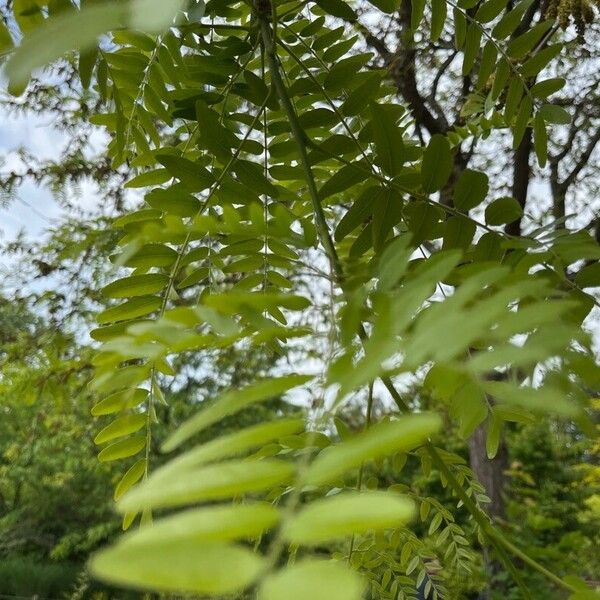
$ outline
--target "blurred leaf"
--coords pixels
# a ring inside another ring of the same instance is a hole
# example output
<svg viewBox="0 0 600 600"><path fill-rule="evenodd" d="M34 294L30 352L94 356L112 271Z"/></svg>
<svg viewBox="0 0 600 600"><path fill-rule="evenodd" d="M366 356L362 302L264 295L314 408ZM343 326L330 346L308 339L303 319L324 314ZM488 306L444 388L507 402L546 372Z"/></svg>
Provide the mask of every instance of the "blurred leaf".
<svg viewBox="0 0 600 600"><path fill-rule="evenodd" d="M135 543L135 536L123 539L115 546L93 556L90 562L90 571L96 577L108 583L145 590L179 593L223 594L236 592L251 584L265 565L265 560L250 550L239 546L213 543L200 546L192 539L175 540L163 539L158 543L150 543L143 546L143 552Z"/></svg>
<svg viewBox="0 0 600 600"><path fill-rule="evenodd" d="M305 600L309 598L313 600L359 600L365 587L359 575L348 568L338 563L314 560L304 560L267 577L261 585L258 594L258 600Z"/></svg>
<svg viewBox="0 0 600 600"><path fill-rule="evenodd" d="M290 543L300 545L310 545L369 531L396 527L405 523L412 519L415 513L414 503L408 499L390 492L346 492L314 501L304 508L284 526L284 535Z"/></svg>
<svg viewBox="0 0 600 600"><path fill-rule="evenodd" d="M315 459L306 472L304 480L307 485L320 485L332 481L367 460L381 457L397 452L410 450L422 444L440 428L441 421L437 414L425 413L409 416L405 416L393 421L381 422L349 440L326 449Z"/></svg>

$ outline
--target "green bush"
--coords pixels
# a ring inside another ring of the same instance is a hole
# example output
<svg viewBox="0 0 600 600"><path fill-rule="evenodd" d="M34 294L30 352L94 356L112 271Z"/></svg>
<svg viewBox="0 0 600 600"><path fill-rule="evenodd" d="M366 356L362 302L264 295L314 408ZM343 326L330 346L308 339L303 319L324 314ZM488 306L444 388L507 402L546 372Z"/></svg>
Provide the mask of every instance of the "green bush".
<svg viewBox="0 0 600 600"><path fill-rule="evenodd" d="M41 564L24 557L6 559L0 560L0 593L5 595L30 596L36 595L47 598L62 598L74 585L81 567L72 563Z"/></svg>
<svg viewBox="0 0 600 600"><path fill-rule="evenodd" d="M22 598L37 597L41 600L67 600L82 598L97 600L137 600L143 596L135 592L126 592L102 585L97 582L90 582L82 564L71 562L41 563L28 557L12 557L0 559L0 598L11 595Z"/></svg>

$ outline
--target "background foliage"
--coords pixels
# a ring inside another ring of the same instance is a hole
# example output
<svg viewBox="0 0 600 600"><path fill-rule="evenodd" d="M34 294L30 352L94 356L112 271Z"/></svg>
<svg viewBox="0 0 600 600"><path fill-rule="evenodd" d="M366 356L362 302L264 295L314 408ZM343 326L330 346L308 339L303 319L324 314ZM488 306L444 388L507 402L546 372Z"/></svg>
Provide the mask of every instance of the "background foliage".
<svg viewBox="0 0 600 600"><path fill-rule="evenodd" d="M596 303L599 251L592 204L568 223L567 203L579 178L594 185L593 156L598 141L593 84L574 91L565 86L565 65L585 54L585 29L594 26L594 7L528 2L350 4L337 0L308 3L158 3L147 0L130 3L16 3L5 8L8 90L63 116L59 124L77 141L56 164L31 164L26 175L62 190L83 177L96 180L110 212L91 222L73 218L56 230L46 245L18 241L8 249L29 257L23 265L63 283L27 302L3 303L8 329L1 382L11 429L2 476L6 554L79 561L116 533L105 489L112 478L124 530L140 517L141 528L94 557L91 573L114 584L166 592L257 593L260 598L359 597L367 583L371 598L460 597L472 594L596 597L581 579L563 578L570 570L594 585L598 567L591 551L598 540L597 472L592 397L600 381L590 335L582 324ZM85 133L90 124L104 126L110 135L106 158L84 157ZM528 201L529 183L548 164L552 205ZM95 313L100 326L90 334L103 347L94 354L75 332ZM31 71L53 60L59 83L49 88L30 78ZM280 396L310 381L301 391L307 418ZM512 161L512 182L496 176L499 151ZM125 211L124 188L152 188ZM55 92L76 99L72 110L48 103ZM23 176L8 172L5 185L9 200ZM89 408L103 423L90 432ZM183 453L170 461L159 452L182 449ZM196 507L164 517L164 508Z"/></svg>

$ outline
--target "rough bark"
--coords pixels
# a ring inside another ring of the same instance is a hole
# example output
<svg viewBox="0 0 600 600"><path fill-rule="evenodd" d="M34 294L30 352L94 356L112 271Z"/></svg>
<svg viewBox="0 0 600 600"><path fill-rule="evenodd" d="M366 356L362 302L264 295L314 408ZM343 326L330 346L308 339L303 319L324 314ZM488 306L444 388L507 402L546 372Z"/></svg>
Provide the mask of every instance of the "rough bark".
<svg viewBox="0 0 600 600"><path fill-rule="evenodd" d="M486 452L486 432L484 425L478 427L468 441L470 465L480 482L484 487L492 502L487 507L490 515L495 519L505 519L505 504L504 493L506 481L505 471L508 467L508 455L506 445L502 439L496 458L488 459Z"/></svg>

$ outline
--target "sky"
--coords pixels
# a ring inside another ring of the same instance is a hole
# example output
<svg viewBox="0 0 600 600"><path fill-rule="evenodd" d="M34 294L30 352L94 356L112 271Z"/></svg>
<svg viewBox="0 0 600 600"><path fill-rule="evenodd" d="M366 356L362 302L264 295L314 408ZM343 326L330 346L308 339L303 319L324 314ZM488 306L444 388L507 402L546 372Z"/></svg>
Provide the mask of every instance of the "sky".
<svg viewBox="0 0 600 600"><path fill-rule="evenodd" d="M68 142L68 137L53 126L53 117L48 114L9 115L4 111L0 111L0 156L5 161L1 169L5 171L13 169L18 172L23 172L23 165L16 152L21 147L25 147L32 154L41 159L55 158ZM27 181L19 188L16 201L5 207L0 207L0 235L3 240L11 239L22 229L29 238L39 236L48 226L59 221L63 211L54 199L52 194L49 190ZM83 184L80 201L82 208L93 209L98 199L91 185ZM94 146L102 143L102 135L99 131L97 139L91 141Z"/></svg>
<svg viewBox="0 0 600 600"><path fill-rule="evenodd" d="M23 165L15 153L21 146L27 147L30 152L43 158L48 158L56 154L57 146L61 146L65 143L62 135L54 129L49 116L11 116L2 111L0 115L0 153L4 159L3 170L22 171ZM19 200L6 207L0 208L0 230L3 240L12 238L22 229L30 236L37 236L55 219L60 217L61 211L49 191L27 182L18 191Z"/></svg>
<svg viewBox="0 0 600 600"><path fill-rule="evenodd" d="M69 142L68 136L54 126L52 114L41 114L13 115L4 110L0 110L0 167L3 172L12 171L24 173L25 167L18 154L19 148L26 148L28 152L41 160L56 158ZM5 206L0 201L0 243L11 242L21 231L26 239L34 240L43 236L47 229L58 224L66 212L56 201L51 191L43 185L39 186L27 179L16 191L15 198ZM97 206L99 199L92 184L82 182L77 200L82 210L92 210ZM0 254L0 281L10 284L14 263L10 255ZM36 280L30 284L30 290L39 292L55 285L51 278ZM99 130L90 140L91 148L95 150L106 142L104 133Z"/></svg>

